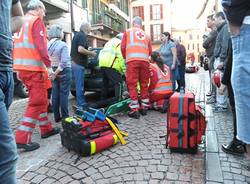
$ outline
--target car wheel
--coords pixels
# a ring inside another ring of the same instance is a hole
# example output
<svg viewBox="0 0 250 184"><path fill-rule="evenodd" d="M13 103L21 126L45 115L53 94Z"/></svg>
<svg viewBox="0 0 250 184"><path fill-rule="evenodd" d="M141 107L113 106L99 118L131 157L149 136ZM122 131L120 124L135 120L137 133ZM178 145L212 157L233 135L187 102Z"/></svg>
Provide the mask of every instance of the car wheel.
<svg viewBox="0 0 250 184"><path fill-rule="evenodd" d="M28 96L28 90L25 85L21 82L19 82L16 87L15 89L15 93L18 97L23 98L27 98Z"/></svg>

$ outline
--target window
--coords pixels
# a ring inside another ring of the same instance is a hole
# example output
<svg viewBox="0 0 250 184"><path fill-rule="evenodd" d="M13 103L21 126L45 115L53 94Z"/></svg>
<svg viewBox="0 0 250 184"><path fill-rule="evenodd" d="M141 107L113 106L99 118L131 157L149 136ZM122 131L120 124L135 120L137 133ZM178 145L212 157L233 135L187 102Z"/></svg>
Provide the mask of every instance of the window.
<svg viewBox="0 0 250 184"><path fill-rule="evenodd" d="M150 8L150 14L151 20L158 20L162 19L163 15L162 14L162 5L158 4L156 5L151 5Z"/></svg>
<svg viewBox="0 0 250 184"><path fill-rule="evenodd" d="M199 42L197 45L197 52L199 52Z"/></svg>
<svg viewBox="0 0 250 184"><path fill-rule="evenodd" d="M193 42L192 47L193 51L195 48L195 44Z"/></svg>
<svg viewBox="0 0 250 184"><path fill-rule="evenodd" d="M197 35L197 40L199 40L199 35Z"/></svg>
<svg viewBox="0 0 250 184"><path fill-rule="evenodd" d="M190 50L190 45L188 43L188 50Z"/></svg>
<svg viewBox="0 0 250 184"><path fill-rule="evenodd" d="M193 35L191 33L189 36L189 40L192 40L193 39Z"/></svg>
<svg viewBox="0 0 250 184"><path fill-rule="evenodd" d="M159 41L160 39L161 34L163 31L163 24L154 24L156 25L151 25L151 36L153 41Z"/></svg>
<svg viewBox="0 0 250 184"><path fill-rule="evenodd" d="M143 6L139 6L137 7L133 7L133 14L134 18L135 16L139 16L140 17L144 20L144 7Z"/></svg>

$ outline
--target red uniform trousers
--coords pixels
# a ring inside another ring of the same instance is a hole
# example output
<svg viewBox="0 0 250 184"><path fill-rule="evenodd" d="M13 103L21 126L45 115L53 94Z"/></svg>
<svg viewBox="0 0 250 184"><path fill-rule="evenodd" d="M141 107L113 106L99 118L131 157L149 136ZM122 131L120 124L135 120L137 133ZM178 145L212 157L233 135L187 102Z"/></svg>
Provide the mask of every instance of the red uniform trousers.
<svg viewBox="0 0 250 184"><path fill-rule="evenodd" d="M21 124L22 125L17 128L16 135L16 143L23 144L27 144L31 142L31 137L33 130L38 122L38 126L39 124L41 135L42 135L52 131L52 125L50 121L48 120L47 109L48 104L47 97L47 85L48 75L47 75L43 72L21 71L19 73L19 77L26 86L28 90L29 94L29 100L28 105L22 119L20 120Z"/></svg>
<svg viewBox="0 0 250 184"><path fill-rule="evenodd" d="M143 105L143 102L148 103L149 103L148 94L148 85L150 76L149 63L150 62L142 61L129 61L131 62L127 63L126 80L127 85L129 94L132 101L132 104L136 104L137 101L137 105L129 107L134 108L140 108L138 107L138 97L137 84L139 81L140 87L140 93L142 105Z"/></svg>

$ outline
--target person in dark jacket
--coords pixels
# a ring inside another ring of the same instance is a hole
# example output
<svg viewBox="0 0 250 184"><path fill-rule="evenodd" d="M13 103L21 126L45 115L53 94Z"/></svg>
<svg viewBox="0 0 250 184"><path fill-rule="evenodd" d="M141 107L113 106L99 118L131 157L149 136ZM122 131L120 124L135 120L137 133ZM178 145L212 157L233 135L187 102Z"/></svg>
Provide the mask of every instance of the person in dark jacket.
<svg viewBox="0 0 250 184"><path fill-rule="evenodd" d="M215 59L214 64L214 69L220 70L223 72L224 67L226 63L228 54L230 38L230 35L228 30L228 26L226 22L224 13L223 12L219 12L215 14L214 18L218 33L216 40L216 42L213 55ZM216 89L216 105L214 108L214 112L223 112L227 111L227 96L224 94L220 95L217 87Z"/></svg>
<svg viewBox="0 0 250 184"><path fill-rule="evenodd" d="M250 105L249 101L250 95L250 87L249 83L250 79L250 26L250 5L249 0L222 0L222 5L227 18L229 23L229 27L232 38L233 52L233 58L232 75L231 79L234 92L236 112L237 126L237 138L245 143L246 143L247 153L248 157L250 157L250 125L249 121L250 117Z"/></svg>
<svg viewBox="0 0 250 184"><path fill-rule="evenodd" d="M209 34L203 37L203 48L205 49L206 53L206 55L209 59L209 67L210 85L210 90L207 94L207 96L211 96L208 101L211 101L213 104L215 101L215 96L216 90L215 86L212 85L211 74L213 70L214 59L213 54L214 49L216 41L217 34L217 30L215 24L213 16L215 15L209 15L207 18L207 27L212 30L211 31Z"/></svg>
<svg viewBox="0 0 250 184"><path fill-rule="evenodd" d="M245 146L243 142L237 139L236 135L237 135L236 113L235 108L235 104L234 95L231 83L231 79L232 63L233 62L232 57L232 45L230 41L229 45L230 45L228 53L229 54L228 57L225 67L224 73L222 78L221 85L219 89L219 90L222 95L227 87L229 101L231 108L233 116L233 137L232 141L228 144L223 144L222 147L222 151L225 151L223 152L235 155L243 155L245 152Z"/></svg>
<svg viewBox="0 0 250 184"><path fill-rule="evenodd" d="M181 79L177 80L178 88L177 87L176 91L180 91L181 86L182 87L185 88L185 74L186 58L186 50L184 46L184 45L181 44L179 40L175 40L176 47L177 53L178 67L180 78Z"/></svg>

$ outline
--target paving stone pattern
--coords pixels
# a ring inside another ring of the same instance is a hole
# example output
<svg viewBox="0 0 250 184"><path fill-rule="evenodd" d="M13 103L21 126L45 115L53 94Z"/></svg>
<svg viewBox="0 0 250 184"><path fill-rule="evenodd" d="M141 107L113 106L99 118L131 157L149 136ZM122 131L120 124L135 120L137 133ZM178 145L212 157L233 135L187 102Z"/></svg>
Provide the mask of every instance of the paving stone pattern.
<svg viewBox="0 0 250 184"><path fill-rule="evenodd" d="M27 153L19 151L19 159L17 169L17 175L19 183L42 183L46 184L53 183L113 183L134 183L138 184L149 183L170 183L177 184L194 183L201 184L206 182L205 161L204 144L200 146L197 155L171 153L165 146L165 139L158 137L166 134L166 115L155 111L150 111L147 116L142 117L138 120L130 119L126 115L122 114L117 117L122 123L119 127L129 133L129 137L126 140L128 144L124 146L119 143L113 147L107 150L90 157L81 157L75 165L74 163L77 158L76 154L68 151L60 145L60 138L58 135L45 139L40 139L39 132L37 128L34 132L33 140L41 143L41 148L31 153ZM220 162L223 173L223 182L228 183L245 183L249 182L249 174L246 170L242 169L241 158L231 156L224 154L219 150L219 154ZM208 73L204 73L201 69L198 74L187 74L187 84L188 88L197 94L197 101L202 100L203 95L199 95L201 90L202 81L207 82ZM216 123L216 119L217 115L215 115L215 128L220 130L222 134L218 134L218 145L230 140L231 130L230 125L230 116L218 116L217 120L221 118L222 123ZM13 130L15 130L25 108L27 100L18 100L13 103L10 110L10 117L12 124ZM70 97L70 104L75 104L74 98ZM222 128L228 126L229 128Z"/></svg>

